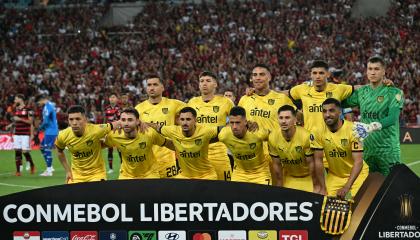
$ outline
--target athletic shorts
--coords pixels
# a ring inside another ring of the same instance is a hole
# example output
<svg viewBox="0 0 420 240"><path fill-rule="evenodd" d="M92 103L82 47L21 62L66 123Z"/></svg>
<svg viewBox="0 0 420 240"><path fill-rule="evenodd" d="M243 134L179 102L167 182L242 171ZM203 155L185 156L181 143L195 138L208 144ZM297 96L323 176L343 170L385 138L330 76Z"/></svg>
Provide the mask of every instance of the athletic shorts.
<svg viewBox="0 0 420 240"><path fill-rule="evenodd" d="M27 151L31 150L30 143L30 136L28 135L13 135L13 146L15 150L22 150Z"/></svg>

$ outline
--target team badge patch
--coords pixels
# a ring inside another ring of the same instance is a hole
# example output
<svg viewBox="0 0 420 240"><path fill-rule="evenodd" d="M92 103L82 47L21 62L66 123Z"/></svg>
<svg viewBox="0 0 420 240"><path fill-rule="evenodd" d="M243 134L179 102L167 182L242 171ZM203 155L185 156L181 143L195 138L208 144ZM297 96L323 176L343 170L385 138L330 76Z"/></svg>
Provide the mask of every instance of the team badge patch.
<svg viewBox="0 0 420 240"><path fill-rule="evenodd" d="M315 139L313 134L310 134L310 140L313 141L315 140L313 139Z"/></svg>
<svg viewBox="0 0 420 240"><path fill-rule="evenodd" d="M162 113L164 114L168 114L168 108L162 108Z"/></svg>
<svg viewBox="0 0 420 240"><path fill-rule="evenodd" d="M219 112L219 106L213 106L213 110L215 113Z"/></svg>
<svg viewBox="0 0 420 240"><path fill-rule="evenodd" d="M323 231L328 234L337 235L342 234L349 226L351 218L352 212L351 207L353 202L350 200L342 200L335 197L331 197L325 196L324 199L321 211L320 224Z"/></svg>
<svg viewBox="0 0 420 240"><path fill-rule="evenodd" d="M249 145L250 149L255 149L256 147L256 143L250 143Z"/></svg>
<svg viewBox="0 0 420 240"><path fill-rule="evenodd" d="M344 146L348 146L348 139L341 139L341 145Z"/></svg>
<svg viewBox="0 0 420 240"><path fill-rule="evenodd" d="M378 96L377 98L377 102L381 103L382 102L384 101L384 96Z"/></svg>
<svg viewBox="0 0 420 240"><path fill-rule="evenodd" d="M332 98L333 97L333 93L331 92L326 92L326 98Z"/></svg>
<svg viewBox="0 0 420 240"><path fill-rule="evenodd" d="M303 150L302 146L296 146L295 148L296 152L301 153Z"/></svg>
<svg viewBox="0 0 420 240"><path fill-rule="evenodd" d="M91 146L93 144L93 140L89 139L91 140L87 140L86 142L87 146Z"/></svg>
<svg viewBox="0 0 420 240"><path fill-rule="evenodd" d="M146 147L146 142L142 142L140 143L139 144L139 148L141 149L145 149Z"/></svg>
<svg viewBox="0 0 420 240"><path fill-rule="evenodd" d="M273 99L269 99L268 102L269 105L273 105L275 102L275 100Z"/></svg>
<svg viewBox="0 0 420 240"><path fill-rule="evenodd" d="M195 142L196 145L201 145L202 143L202 139L196 139Z"/></svg>
<svg viewBox="0 0 420 240"><path fill-rule="evenodd" d="M398 102L400 102L402 98L401 94L396 94L395 97Z"/></svg>

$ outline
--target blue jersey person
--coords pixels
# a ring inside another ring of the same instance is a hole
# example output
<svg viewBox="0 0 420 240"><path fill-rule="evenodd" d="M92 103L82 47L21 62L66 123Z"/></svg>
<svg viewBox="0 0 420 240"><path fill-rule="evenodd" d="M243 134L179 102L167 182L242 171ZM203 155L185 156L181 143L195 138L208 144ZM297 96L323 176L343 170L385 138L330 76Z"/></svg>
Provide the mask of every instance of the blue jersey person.
<svg viewBox="0 0 420 240"><path fill-rule="evenodd" d="M46 170L39 175L43 176L52 176L53 172L52 161L52 149L54 145L55 140L58 134L58 127L56 115L56 111L54 103L48 100L47 96L43 95L40 95L36 97L35 101L38 105L42 107L42 121L37 131L44 131L44 137L41 143L40 148L45 161L47 166Z"/></svg>

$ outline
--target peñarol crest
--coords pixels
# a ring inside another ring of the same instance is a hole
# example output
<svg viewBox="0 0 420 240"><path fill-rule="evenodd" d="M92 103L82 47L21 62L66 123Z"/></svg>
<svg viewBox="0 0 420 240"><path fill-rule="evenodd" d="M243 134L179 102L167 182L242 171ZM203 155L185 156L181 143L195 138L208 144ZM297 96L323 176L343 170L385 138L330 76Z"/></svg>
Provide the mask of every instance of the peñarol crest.
<svg viewBox="0 0 420 240"><path fill-rule="evenodd" d="M342 234L349 226L351 218L352 213L351 209L352 201L350 200L342 200L338 198L325 196L324 199L321 211L321 215L320 220L321 229L326 233L334 235Z"/></svg>
<svg viewBox="0 0 420 240"><path fill-rule="evenodd" d="M274 105L275 101L274 99L269 99L268 102L269 105Z"/></svg>
<svg viewBox="0 0 420 240"><path fill-rule="evenodd" d="M196 139L195 142L196 145L201 145L202 143L202 139Z"/></svg>
<svg viewBox="0 0 420 240"><path fill-rule="evenodd" d="M93 140L91 139L86 141L87 146L91 146L93 144Z"/></svg>
<svg viewBox="0 0 420 240"><path fill-rule="evenodd" d="M326 98L332 98L333 97L333 93L331 92L326 92Z"/></svg>
<svg viewBox="0 0 420 240"><path fill-rule="evenodd" d="M297 153L302 153L303 149L302 146L296 146L295 149Z"/></svg>
<svg viewBox="0 0 420 240"><path fill-rule="evenodd" d="M219 111L219 106L213 106L213 111L216 113L220 112Z"/></svg>
<svg viewBox="0 0 420 240"><path fill-rule="evenodd" d="M384 96L378 96L377 98L377 102L380 103L384 101Z"/></svg>
<svg viewBox="0 0 420 240"><path fill-rule="evenodd" d="M349 142L348 143L348 139L341 139L341 144L343 147L348 146Z"/></svg>
<svg viewBox="0 0 420 240"><path fill-rule="evenodd" d="M250 149L255 149L256 147L256 143L250 143L249 145Z"/></svg>
<svg viewBox="0 0 420 240"><path fill-rule="evenodd" d="M162 108L162 113L164 114L168 114L168 108Z"/></svg>
<svg viewBox="0 0 420 240"><path fill-rule="evenodd" d="M145 149L146 147L146 142L140 142L139 145L140 150L141 149Z"/></svg>

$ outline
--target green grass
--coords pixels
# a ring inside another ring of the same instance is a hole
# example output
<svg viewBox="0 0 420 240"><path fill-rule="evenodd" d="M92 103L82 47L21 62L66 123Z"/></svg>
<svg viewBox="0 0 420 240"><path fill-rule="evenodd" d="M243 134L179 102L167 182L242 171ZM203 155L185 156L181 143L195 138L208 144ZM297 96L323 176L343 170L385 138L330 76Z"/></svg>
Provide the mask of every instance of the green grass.
<svg viewBox="0 0 420 240"><path fill-rule="evenodd" d="M18 177L14 176L16 169L15 170L14 151L0 151L0 196L12 193L43 187L64 184L65 175L62 167L57 157L54 152L53 166L55 169L53 177L42 177L38 175L45 170L46 166L41 154L40 151L32 151L31 153L35 163L37 171L36 174L32 175L24 170L23 169L22 176ZM406 164L420 177L420 144L414 145L407 145L401 145L402 157L402 161ZM119 169L120 161L116 152L114 149L114 173L108 175L108 179L116 179L118 176L118 171L115 171ZM105 149L102 153L104 159L107 159L107 150ZM103 160L106 162L107 169L108 167L107 160Z"/></svg>

